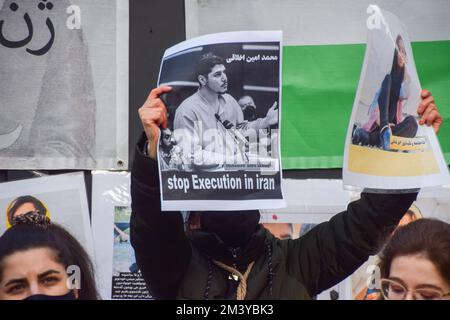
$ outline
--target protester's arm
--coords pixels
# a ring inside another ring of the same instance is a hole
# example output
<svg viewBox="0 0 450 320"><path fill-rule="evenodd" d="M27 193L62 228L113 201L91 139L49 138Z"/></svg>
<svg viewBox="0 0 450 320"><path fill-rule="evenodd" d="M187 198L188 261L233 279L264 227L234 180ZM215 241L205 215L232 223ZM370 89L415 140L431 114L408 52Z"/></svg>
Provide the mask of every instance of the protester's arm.
<svg viewBox="0 0 450 320"><path fill-rule="evenodd" d="M393 230L416 197L417 193L390 195L363 193L360 200L350 203L346 211L336 215L329 221L318 225L301 238L288 242L288 263L289 273L297 277L306 287L311 295L315 295L341 281L354 272L371 255L377 253L381 246L382 240Z"/></svg>
<svg viewBox="0 0 450 320"><path fill-rule="evenodd" d="M137 146L131 174L131 184L132 212L130 224L131 242L135 251L137 263L148 286L152 295L160 299L174 299L177 295L178 288L191 257L191 249L190 244L184 232L183 220L181 214L177 212L161 212L159 177L156 159L156 146L159 135L159 126L166 127L166 110L159 97L161 90L155 92L156 88L150 95L149 98L139 111L141 120L146 134L142 136ZM148 156L144 155L144 145L148 138Z"/></svg>
<svg viewBox="0 0 450 320"><path fill-rule="evenodd" d="M131 175L131 186L132 210L130 230L131 242L135 251L136 261L149 288L152 295L160 299L172 299L176 298L178 288L191 257L191 250L189 242L185 234L182 216L179 212L161 212L159 180L157 162L143 155L141 151L144 145L145 137L141 138L136 150Z"/></svg>

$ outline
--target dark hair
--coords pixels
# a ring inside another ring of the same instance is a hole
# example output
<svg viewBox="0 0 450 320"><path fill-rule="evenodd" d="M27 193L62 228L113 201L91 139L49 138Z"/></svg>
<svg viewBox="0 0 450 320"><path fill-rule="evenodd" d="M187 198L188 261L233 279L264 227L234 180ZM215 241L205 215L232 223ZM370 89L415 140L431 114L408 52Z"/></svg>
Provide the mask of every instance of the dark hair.
<svg viewBox="0 0 450 320"><path fill-rule="evenodd" d="M216 65L220 65L224 63L222 58L213 54L213 53L209 52L201 56L197 65L197 75L202 75L206 77L211 71L214 66Z"/></svg>
<svg viewBox="0 0 450 320"><path fill-rule="evenodd" d="M402 80L404 79L405 66L401 67L398 64L398 45L401 40L403 42L402 36L398 35L395 42L395 47L393 61L390 76L398 78Z"/></svg>
<svg viewBox="0 0 450 320"><path fill-rule="evenodd" d="M433 263L445 280L450 284L450 224L438 220L430 219L419 219L397 229L387 243L380 256L381 263L380 264L382 277L389 277L391 265L394 258L405 255L422 254Z"/></svg>
<svg viewBox="0 0 450 320"><path fill-rule="evenodd" d="M46 222L41 224L31 223L27 224L22 222L16 224L6 231L0 238L0 280L3 276L4 262L7 257L17 252L40 248L47 248L54 251L58 263L60 263L66 268L72 265L80 267L81 279L79 294L79 300L95 300L99 298L94 278L93 266L87 254L78 241L68 232L61 226L51 223L46 218Z"/></svg>
<svg viewBox="0 0 450 320"><path fill-rule="evenodd" d="M32 203L36 209L39 213L40 214L45 216L47 212L47 210L42 202L38 199L30 195L24 195L26 196L21 196L17 198L12 202L12 207L11 205L8 209L7 214L8 221L10 225L13 225L13 218L15 213L19 207L26 203Z"/></svg>

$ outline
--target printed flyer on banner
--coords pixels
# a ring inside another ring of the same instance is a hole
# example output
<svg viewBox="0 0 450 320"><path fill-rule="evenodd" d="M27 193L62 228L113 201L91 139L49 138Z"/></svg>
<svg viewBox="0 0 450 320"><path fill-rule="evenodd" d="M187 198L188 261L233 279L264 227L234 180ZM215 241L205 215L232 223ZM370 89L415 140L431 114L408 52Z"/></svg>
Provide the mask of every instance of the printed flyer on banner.
<svg viewBox="0 0 450 320"><path fill-rule="evenodd" d="M130 180L130 174L126 172L93 171L92 189L92 227L95 244L97 275L98 286L101 297L106 300L117 299L152 299L144 280L136 263L134 251L130 242L130 219L131 215Z"/></svg>
<svg viewBox="0 0 450 320"><path fill-rule="evenodd" d="M129 12L128 1L118 0L46 0L40 1L18 0L0 0L0 168L13 170L34 169L118 169L123 170L128 168L128 40Z"/></svg>
<svg viewBox="0 0 450 320"><path fill-rule="evenodd" d="M344 185L365 188L394 190L436 186L450 184L450 176L437 139L432 127L419 124L417 110L421 100L420 94L421 88L408 35L404 27L396 16L389 12L380 10L377 6L368 6L367 14L368 41L360 80L348 129L344 157L344 168L343 175Z"/></svg>
<svg viewBox="0 0 450 320"><path fill-rule="evenodd" d="M45 215L53 222L58 224L63 227L73 236L78 240L93 260L94 254L92 236L89 218L89 211L86 193L83 173L72 173L66 174L47 176L10 182L0 183L0 209L2 213L0 220L0 234L10 227L14 217L32 211L37 210L40 214Z"/></svg>
<svg viewBox="0 0 450 320"><path fill-rule="evenodd" d="M281 170L279 146L279 136L281 108L281 43L282 35L280 31L246 32L234 32L206 35L183 42L166 50L162 61L158 84L172 87L171 92L162 96L168 111L168 127L161 132L158 153L161 190L162 210L235 210L276 208L284 206L281 185Z"/></svg>

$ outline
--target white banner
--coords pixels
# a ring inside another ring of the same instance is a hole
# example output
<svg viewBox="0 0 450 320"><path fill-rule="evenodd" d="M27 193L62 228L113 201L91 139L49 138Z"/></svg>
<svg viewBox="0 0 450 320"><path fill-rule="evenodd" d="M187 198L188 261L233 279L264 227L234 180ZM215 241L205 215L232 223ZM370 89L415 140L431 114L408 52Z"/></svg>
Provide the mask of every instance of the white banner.
<svg viewBox="0 0 450 320"><path fill-rule="evenodd" d="M124 0L70 0L44 1L4 0L0 9L0 169L126 169L128 164L128 1Z"/></svg>

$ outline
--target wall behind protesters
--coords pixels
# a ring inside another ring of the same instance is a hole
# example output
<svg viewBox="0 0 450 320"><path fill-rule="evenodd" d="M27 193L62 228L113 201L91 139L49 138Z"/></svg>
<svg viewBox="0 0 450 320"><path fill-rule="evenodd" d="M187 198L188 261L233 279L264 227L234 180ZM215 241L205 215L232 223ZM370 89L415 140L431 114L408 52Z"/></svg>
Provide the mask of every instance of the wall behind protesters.
<svg viewBox="0 0 450 320"><path fill-rule="evenodd" d="M161 0L131 0L129 5L130 19L129 79L129 163L131 163L134 153L135 144L142 130L137 111L145 100L151 88L156 86L161 59L165 49L185 39L185 5L184 0L173 0L169 1ZM49 174L59 174L69 172L71 170L33 171L5 170L0 169L0 182L4 182L31 178ZM283 175L288 178L329 178L338 179L342 177L339 169L331 170L291 170ZM90 171L85 171L86 186L90 207L91 201L90 197L91 189L91 176ZM0 5L4 0L0 0Z"/></svg>

